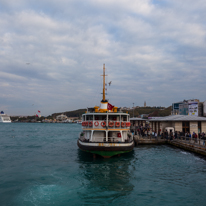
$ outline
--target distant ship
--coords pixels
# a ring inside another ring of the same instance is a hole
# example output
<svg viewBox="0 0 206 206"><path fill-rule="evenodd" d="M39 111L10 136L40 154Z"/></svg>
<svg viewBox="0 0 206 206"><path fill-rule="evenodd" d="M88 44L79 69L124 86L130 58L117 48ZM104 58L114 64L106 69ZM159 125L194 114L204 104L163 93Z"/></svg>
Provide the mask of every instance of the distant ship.
<svg viewBox="0 0 206 206"><path fill-rule="evenodd" d="M11 123L11 120L9 116L3 113L5 112L1 111L0 116L0 123Z"/></svg>
<svg viewBox="0 0 206 206"><path fill-rule="evenodd" d="M105 64L103 70L103 98L100 104L100 107L96 106L93 108L88 109L86 113L82 115L82 128L83 130L79 137L77 143L79 148L84 151L91 153L95 155L99 155L105 158L109 158L115 155L118 155L132 151L134 146L133 136L130 130L130 121L129 114L123 112L116 107L112 106L105 98Z"/></svg>
<svg viewBox="0 0 206 206"><path fill-rule="evenodd" d="M79 124L82 124L82 121L79 120L75 123Z"/></svg>

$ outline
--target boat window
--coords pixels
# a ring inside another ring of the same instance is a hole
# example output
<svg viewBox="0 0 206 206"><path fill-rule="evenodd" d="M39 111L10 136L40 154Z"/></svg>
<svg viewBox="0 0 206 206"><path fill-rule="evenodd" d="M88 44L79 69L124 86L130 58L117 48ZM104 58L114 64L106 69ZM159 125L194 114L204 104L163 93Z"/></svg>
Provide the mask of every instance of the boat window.
<svg viewBox="0 0 206 206"><path fill-rule="evenodd" d="M10 118L8 117L3 117L3 120L6 121L10 121Z"/></svg>
<svg viewBox="0 0 206 206"><path fill-rule="evenodd" d="M113 121L119 121L120 120L119 115L109 115L108 118L108 120Z"/></svg>
<svg viewBox="0 0 206 206"><path fill-rule="evenodd" d="M122 121L127 121L127 115L122 115L122 119L121 117Z"/></svg>
<svg viewBox="0 0 206 206"><path fill-rule="evenodd" d="M106 120L107 116L105 115L97 115L99 116L94 116L94 119L97 120Z"/></svg>
<svg viewBox="0 0 206 206"><path fill-rule="evenodd" d="M86 115L86 121L89 120L93 120L93 115Z"/></svg>

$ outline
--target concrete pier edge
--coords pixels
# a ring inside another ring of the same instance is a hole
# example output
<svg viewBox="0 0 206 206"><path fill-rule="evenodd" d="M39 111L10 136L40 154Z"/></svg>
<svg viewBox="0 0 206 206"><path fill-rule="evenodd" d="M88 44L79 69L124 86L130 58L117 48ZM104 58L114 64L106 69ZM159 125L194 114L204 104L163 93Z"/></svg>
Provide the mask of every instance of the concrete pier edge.
<svg viewBox="0 0 206 206"><path fill-rule="evenodd" d="M206 156L206 147L201 145L195 144L190 143L189 141L176 139L170 140L163 139L157 138L158 139L153 138L149 139L142 138L138 136L135 135L134 138L136 148L139 145L148 145L157 144L155 145L167 144L189 151Z"/></svg>

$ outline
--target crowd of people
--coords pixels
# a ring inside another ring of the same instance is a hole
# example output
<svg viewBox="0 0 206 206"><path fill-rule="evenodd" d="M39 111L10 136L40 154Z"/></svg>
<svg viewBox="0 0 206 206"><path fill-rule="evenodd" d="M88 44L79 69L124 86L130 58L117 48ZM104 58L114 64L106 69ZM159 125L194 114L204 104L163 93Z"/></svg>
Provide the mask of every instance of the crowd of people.
<svg viewBox="0 0 206 206"><path fill-rule="evenodd" d="M195 139L198 139L196 138L206 140L206 134L204 132L196 134L194 131L192 134L190 132L186 132L185 134L185 138L186 137L192 138L191 137Z"/></svg>
<svg viewBox="0 0 206 206"><path fill-rule="evenodd" d="M155 131L150 128L149 125L144 126L142 125L138 125L140 126L136 126L134 130L131 131L134 135L138 135L142 137L147 137L151 138L151 137L155 138L159 137L163 139L176 139L181 137L185 137L185 139L192 139L190 138L196 139L194 140L201 139L206 140L206 134L204 132L196 134L194 131L192 134L189 132L182 132L178 131L172 132L174 131L169 131L165 130L165 131L158 130L158 132Z"/></svg>

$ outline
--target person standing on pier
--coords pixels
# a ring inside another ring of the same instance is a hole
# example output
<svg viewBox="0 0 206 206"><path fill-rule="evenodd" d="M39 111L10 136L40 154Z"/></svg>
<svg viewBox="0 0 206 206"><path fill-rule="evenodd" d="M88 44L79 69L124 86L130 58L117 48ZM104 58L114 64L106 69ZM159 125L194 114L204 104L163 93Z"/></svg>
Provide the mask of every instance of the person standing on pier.
<svg viewBox="0 0 206 206"><path fill-rule="evenodd" d="M168 139L168 131L166 129L165 134L166 139Z"/></svg>
<svg viewBox="0 0 206 206"><path fill-rule="evenodd" d="M175 139L177 139L177 131L175 131Z"/></svg>
<svg viewBox="0 0 206 206"><path fill-rule="evenodd" d="M196 144L197 142L197 135L194 131L193 134L193 139L194 137Z"/></svg>

